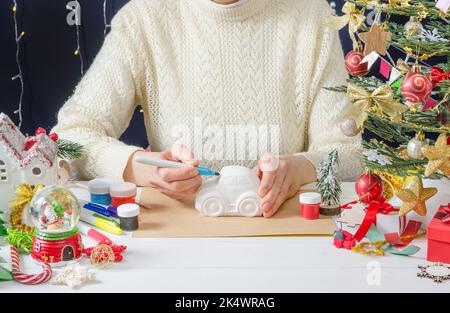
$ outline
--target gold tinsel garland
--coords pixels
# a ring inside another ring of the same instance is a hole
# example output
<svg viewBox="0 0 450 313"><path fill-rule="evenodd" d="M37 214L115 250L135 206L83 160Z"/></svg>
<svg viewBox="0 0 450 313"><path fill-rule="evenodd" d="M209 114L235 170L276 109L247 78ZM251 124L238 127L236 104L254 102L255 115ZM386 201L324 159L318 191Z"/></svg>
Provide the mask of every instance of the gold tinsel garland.
<svg viewBox="0 0 450 313"><path fill-rule="evenodd" d="M31 201L37 192L46 186L39 184L34 187L24 183L18 186L15 192L16 196L14 200L10 202L11 214L10 219L11 227L16 230L22 231L28 233L34 233L34 228L24 224L22 218L23 212L26 207Z"/></svg>

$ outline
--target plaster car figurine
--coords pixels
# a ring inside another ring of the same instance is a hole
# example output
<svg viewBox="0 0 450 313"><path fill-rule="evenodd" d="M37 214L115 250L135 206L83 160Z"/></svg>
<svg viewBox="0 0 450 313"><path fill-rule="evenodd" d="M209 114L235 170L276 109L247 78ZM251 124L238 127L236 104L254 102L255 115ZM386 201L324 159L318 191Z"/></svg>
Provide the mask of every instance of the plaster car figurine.
<svg viewBox="0 0 450 313"><path fill-rule="evenodd" d="M259 205L260 199L257 193L260 181L256 174L251 170L245 167L237 166L229 166L222 169L219 176L206 179L197 195L195 203L195 208L203 215L212 217L227 216L235 216L254 217L261 216L262 212Z"/></svg>

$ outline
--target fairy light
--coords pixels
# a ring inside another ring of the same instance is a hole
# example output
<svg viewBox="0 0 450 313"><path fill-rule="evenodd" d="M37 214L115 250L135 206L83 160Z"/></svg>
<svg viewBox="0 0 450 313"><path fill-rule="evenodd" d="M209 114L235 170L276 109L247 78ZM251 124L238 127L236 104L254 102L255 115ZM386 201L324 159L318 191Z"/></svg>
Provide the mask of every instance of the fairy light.
<svg viewBox="0 0 450 313"><path fill-rule="evenodd" d="M103 10L104 26L104 35L105 37L108 31L111 27L111 25L107 20L107 13L106 15L107 7L107 0L104 0L103 5Z"/></svg>
<svg viewBox="0 0 450 313"><path fill-rule="evenodd" d="M21 128L23 118L22 113L22 105L24 94L24 81L22 67L20 60L20 53L21 49L20 42L26 33L23 31L19 33L19 29L17 16L18 6L17 0L13 0L13 6L12 8L14 24L15 33L16 51L16 58L15 56L18 72L19 73L10 79L14 81L18 79L20 83L20 93L18 107L14 112L14 114L18 114L19 118L19 122L18 127Z"/></svg>
<svg viewBox="0 0 450 313"><path fill-rule="evenodd" d="M74 56L78 57L80 61L80 73L82 77L84 74L84 61L83 56L81 50L81 33L80 29L81 19L79 13L80 7L78 2L77 0L78 6L74 5L75 6L68 5L65 7L69 10L74 14L75 18L75 22L74 24L76 28L76 42L77 46L75 51L74 52Z"/></svg>

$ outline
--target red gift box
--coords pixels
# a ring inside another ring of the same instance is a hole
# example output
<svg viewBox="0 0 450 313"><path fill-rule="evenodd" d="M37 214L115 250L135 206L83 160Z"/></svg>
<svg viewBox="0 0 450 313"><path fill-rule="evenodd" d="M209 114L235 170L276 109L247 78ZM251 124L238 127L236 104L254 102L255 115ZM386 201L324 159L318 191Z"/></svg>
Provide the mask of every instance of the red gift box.
<svg viewBox="0 0 450 313"><path fill-rule="evenodd" d="M427 230L428 246L428 251L427 260L433 262L438 262L450 264L450 204L446 206L441 206L429 225Z"/></svg>

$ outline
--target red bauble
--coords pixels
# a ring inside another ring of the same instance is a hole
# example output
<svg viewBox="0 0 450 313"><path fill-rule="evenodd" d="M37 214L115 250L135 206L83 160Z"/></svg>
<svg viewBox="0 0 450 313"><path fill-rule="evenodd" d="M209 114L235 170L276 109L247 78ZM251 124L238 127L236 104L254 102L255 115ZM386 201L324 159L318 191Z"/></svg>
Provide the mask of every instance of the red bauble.
<svg viewBox="0 0 450 313"><path fill-rule="evenodd" d="M55 133L51 133L49 136L52 141L56 142L59 138L57 134Z"/></svg>
<svg viewBox="0 0 450 313"><path fill-rule="evenodd" d="M355 51L350 51L345 58L345 66L349 73L353 76L364 76L369 73L368 62L362 63L361 62L365 56L359 52Z"/></svg>
<svg viewBox="0 0 450 313"><path fill-rule="evenodd" d="M40 127L36 130L35 135L45 134L47 133L45 129L41 127Z"/></svg>
<svg viewBox="0 0 450 313"><path fill-rule="evenodd" d="M375 200L381 196L383 192L383 183L381 178L375 174L369 173L367 174L363 174L357 181L355 187L356 192L359 197L361 202L367 204L374 200Z"/></svg>
<svg viewBox="0 0 450 313"><path fill-rule="evenodd" d="M404 99L413 104L417 104L422 102L422 101L426 100L430 97L433 87L432 83L429 78L418 70L414 70L408 73L404 79L401 85L401 89L402 95Z"/></svg>

